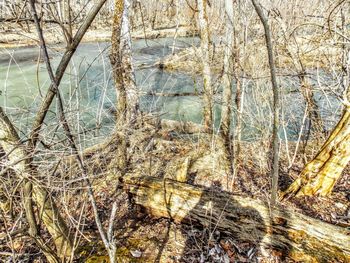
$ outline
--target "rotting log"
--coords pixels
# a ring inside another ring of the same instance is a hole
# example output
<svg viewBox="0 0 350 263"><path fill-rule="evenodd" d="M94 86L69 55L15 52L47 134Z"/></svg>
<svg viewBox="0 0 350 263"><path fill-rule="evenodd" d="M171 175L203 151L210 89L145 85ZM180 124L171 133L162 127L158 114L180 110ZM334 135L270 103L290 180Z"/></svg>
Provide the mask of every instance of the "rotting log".
<svg viewBox="0 0 350 263"><path fill-rule="evenodd" d="M299 262L350 262L350 231L346 229L320 221L282 207L276 207L271 211L269 205L261 201L236 195L223 191L217 191L207 188L203 188L167 179L148 177L126 176L123 180L123 186L131 195L135 204L143 206L148 213L156 217L170 218L176 222L181 223L191 222L200 224L211 229L217 229L224 233L232 235L240 241L250 241L257 245L279 249L287 256Z"/></svg>

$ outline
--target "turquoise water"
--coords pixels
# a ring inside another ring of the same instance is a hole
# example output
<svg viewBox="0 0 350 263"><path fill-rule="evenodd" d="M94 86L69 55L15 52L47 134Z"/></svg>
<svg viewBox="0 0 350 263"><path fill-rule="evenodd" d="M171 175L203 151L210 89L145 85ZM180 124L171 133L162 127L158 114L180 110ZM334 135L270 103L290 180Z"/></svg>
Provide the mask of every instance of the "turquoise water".
<svg viewBox="0 0 350 263"><path fill-rule="evenodd" d="M68 68L60 86L70 124L76 133L87 138L102 137L110 133L114 126L113 112L115 107L116 95L108 57L110 43L83 43L79 47ZM30 130L32 119L46 92L49 82L44 63L38 61L39 51L37 47L8 50L0 49L0 88L1 92L0 105L4 107L13 120L24 138ZM133 58L136 71L137 84L140 90L144 92L150 91L167 93L178 92L193 92L202 90L202 77L190 75L185 72L167 72L155 67L140 68L139 65L151 65L171 53L173 41L172 37L154 40L138 40L133 42ZM265 82L259 85L253 84L252 79L246 79L243 97L244 106L243 137L247 140L253 140L265 136L270 127L272 115L270 105L272 98L268 77ZM141 110L159 114L162 118L189 121L200 123L202 119L202 103L200 98L196 96L171 97L141 96ZM284 77L282 97L283 101L282 127L280 132L282 139L286 134L289 139L295 139L299 132L305 108L303 99L298 89L295 77ZM339 103L334 96L325 96L322 92L317 92L317 100L322 110L323 117L329 127L333 125L340 108ZM51 136L59 131L56 105L52 104L50 115L46 118L44 133ZM176 50L199 44L199 38L179 38L176 43ZM50 47L50 55L55 68L65 50L60 46ZM216 95L215 118L218 127L220 118L220 95ZM216 86L220 90L220 83L215 82ZM292 90L297 90L297 92L288 92Z"/></svg>

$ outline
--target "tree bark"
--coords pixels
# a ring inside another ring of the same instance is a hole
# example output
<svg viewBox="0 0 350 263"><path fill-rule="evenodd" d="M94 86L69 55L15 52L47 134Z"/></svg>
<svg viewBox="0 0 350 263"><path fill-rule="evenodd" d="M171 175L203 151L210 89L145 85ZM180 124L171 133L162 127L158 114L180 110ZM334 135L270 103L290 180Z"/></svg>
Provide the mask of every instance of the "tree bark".
<svg viewBox="0 0 350 263"><path fill-rule="evenodd" d="M287 256L299 262L350 262L350 233L347 229L328 224L323 222L292 211L288 209L275 206L272 214L268 204L251 198L238 196L224 191L215 191L182 183L167 179L148 177L140 177L128 176L123 179L123 186L132 196L135 203L144 207L152 216L170 218L176 222L189 223L193 224L198 223L206 227L213 227L242 241L249 241L265 247L271 247L283 250Z"/></svg>
<svg viewBox="0 0 350 263"><path fill-rule="evenodd" d="M278 136L279 122L279 112L280 104L279 93L276 74L276 68L274 60L273 47L271 33L269 25L268 20L265 15L260 4L257 0L251 0L257 13L264 28L265 33L266 47L267 47L269 64L273 94L273 125L272 144L271 151L272 155L271 184L271 204L273 205L276 203L278 187L279 159L279 140Z"/></svg>
<svg viewBox="0 0 350 263"><path fill-rule="evenodd" d="M336 182L340 177L344 169L350 160L350 107L348 106L345 110L341 119L335 128L314 159L306 165L299 178L295 180L283 194L281 197L291 194L298 196L306 195L307 196L317 195L324 196L330 195Z"/></svg>
<svg viewBox="0 0 350 263"><path fill-rule="evenodd" d="M203 77L203 87L204 91L203 102L204 103L203 107L203 111L204 125L207 131L211 132L213 128L213 91L211 75L210 62L210 38L208 21L207 12L207 0L197 0L198 9L199 15L198 13L199 21L200 32L201 44L200 43L201 56L203 65L203 69L202 73Z"/></svg>
<svg viewBox="0 0 350 263"><path fill-rule="evenodd" d="M127 154L127 142L128 138L126 129L134 125L139 119L139 101L134 70L132 63L131 44L131 38L129 22L129 13L130 5L129 0L115 0L115 4L112 29L112 36L111 40L112 46L110 57L113 73L113 77L115 82L117 93L117 125L119 125L118 130L121 131L120 135L121 143L118 149L116 164L117 168L123 171L126 169L128 157Z"/></svg>
<svg viewBox="0 0 350 263"><path fill-rule="evenodd" d="M118 95L117 104L117 118L124 122L128 121L134 123L138 117L139 109L139 101L134 70L132 63L131 44L131 38L129 20L129 13L130 5L129 0L116 0L113 20L112 33L112 40L111 38L112 48L110 58L113 70L113 75L115 82Z"/></svg>
<svg viewBox="0 0 350 263"><path fill-rule="evenodd" d="M226 33L226 42L224 60L224 65L222 81L223 87L222 101L223 101L221 118L221 122L220 131L223 138L228 160L234 156L232 156L231 133L232 105L232 78L231 76L233 68L232 65L233 61L234 39L234 23L233 4L233 0L225 0L225 8L227 20ZM233 168L231 164L231 174L233 170ZM232 164L232 162L229 163Z"/></svg>

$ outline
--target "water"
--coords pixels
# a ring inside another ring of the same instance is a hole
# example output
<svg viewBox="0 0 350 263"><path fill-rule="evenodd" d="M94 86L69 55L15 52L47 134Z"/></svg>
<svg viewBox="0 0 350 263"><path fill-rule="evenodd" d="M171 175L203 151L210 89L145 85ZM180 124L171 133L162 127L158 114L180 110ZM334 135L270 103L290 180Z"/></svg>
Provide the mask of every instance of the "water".
<svg viewBox="0 0 350 263"><path fill-rule="evenodd" d="M67 114L71 125L78 135L90 137L108 135L114 127L114 119L111 113L115 107L116 94L108 57L110 43L83 43L79 47L68 68L60 86L61 94L64 99ZM49 81L44 63L38 62L39 48L34 47L9 50L0 50L0 86L1 92L0 105L4 107L24 137L30 130L33 117L44 96L49 85ZM172 52L173 38L163 38L155 40L138 40L133 42L133 60L136 70L136 78L138 87L144 92L148 91L170 93L202 91L202 79L198 76L193 76L184 72L167 72L155 67L140 68L139 65L151 65ZM244 140L253 140L265 136L271 125L271 90L268 77L264 84L256 85L249 79L245 80L245 90L243 96L244 107L243 136ZM194 96L173 97L141 96L141 110L151 112L157 112L162 118L197 122L199 124L202 120L202 102L200 97ZM282 119L281 138L296 139L300 129L305 108L303 99L300 92L288 92L292 90L298 90L297 82L295 77L286 77L282 79L283 89L282 96L284 108ZM327 126L331 127L334 123L334 113L339 111L339 103L334 96L325 96L321 92L317 92L317 98L324 120L331 120ZM54 103L47 118L44 133L50 134L59 129L56 106ZM179 38L176 43L176 50L199 44L199 38ZM61 46L51 47L49 51L55 69L65 49ZM215 106L215 123L218 128L220 117L219 94ZM219 90L220 85L216 83Z"/></svg>

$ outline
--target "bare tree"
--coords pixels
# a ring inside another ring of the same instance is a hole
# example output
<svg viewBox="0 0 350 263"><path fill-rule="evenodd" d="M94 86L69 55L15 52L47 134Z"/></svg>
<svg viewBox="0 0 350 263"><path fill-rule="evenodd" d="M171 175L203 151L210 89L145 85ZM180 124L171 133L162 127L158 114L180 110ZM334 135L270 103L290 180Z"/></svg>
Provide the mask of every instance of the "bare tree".
<svg viewBox="0 0 350 263"><path fill-rule="evenodd" d="M280 107L279 94L279 90L277 82L276 72L276 68L275 64L274 59L272 39L267 17L266 17L262 8L260 4L257 0L252 0L255 9L264 28L265 34L266 45L268 53L268 57L270 69L271 80L273 91L273 120L272 149L271 147L272 161L271 178L272 182L271 199L271 204L275 205L277 197L278 186L279 166L279 139L278 135L279 125L279 111Z"/></svg>
<svg viewBox="0 0 350 263"><path fill-rule="evenodd" d="M114 239L112 234L113 232L113 223L117 207L115 202L113 203L108 233L104 230L101 219L99 215L97 205L92 186L86 166L84 164L83 159L78 150L74 137L71 132L71 129L67 120L64 113L64 108L61 95L58 89L58 85L54 76L44 37L42 31L35 7L34 0L29 0L31 9L37 29L40 41L41 48L43 52L46 65L49 77L54 86L57 91L58 104L58 108L61 122L73 153L76 159L80 169L85 182L88 188L88 194L93 210L95 221L102 240L108 253L111 262L114 263L116 255L116 247Z"/></svg>
<svg viewBox="0 0 350 263"><path fill-rule="evenodd" d="M203 100L204 105L203 112L204 123L205 129L209 132L211 132L213 128L213 92L212 79L210 65L210 35L208 21L207 11L208 5L207 0L197 0L198 10L198 22L200 29L201 46L200 46L202 62L203 64L203 69L202 73L203 77L203 87L204 91Z"/></svg>
<svg viewBox="0 0 350 263"><path fill-rule="evenodd" d="M21 142L17 133L12 124L1 108L1 126L0 130L3 135L0 142L11 162L15 163L20 169L16 171L19 177L24 181L23 188L25 199L25 205L26 217L30 227L29 232L39 246L45 254L50 262L58 262L70 256L73 250L72 246L73 244L71 235L54 201L49 194L47 190L36 181L38 172L33 164L33 159L35 154L35 150L39 137L40 131L49 108L54 98L59 92L58 88L66 68L82 38L106 0L102 0L95 4L84 22L70 43L54 75L52 69L49 71L52 82L45 98L36 116L30 138L29 142L26 146ZM40 213L38 216L43 222L53 238L57 252L55 253L46 243L39 234L38 227L34 210L34 203L38 206ZM39 23L38 17L33 11L34 16L34 20ZM30 7L34 10L34 1L30 1ZM39 34L42 30L38 28ZM43 41L41 45L46 45ZM40 36L42 39L42 32ZM46 52L46 58L48 57Z"/></svg>
<svg viewBox="0 0 350 263"><path fill-rule="evenodd" d="M343 97L342 101L344 106L343 113L338 123L335 127L314 158L304 168L300 175L288 188L282 195L282 198L288 195L305 196L317 195L324 196L330 195L336 183L339 179L350 160L350 88L349 84L350 74L350 55L349 48L346 48L346 45L342 45L342 50L340 54L342 63L341 70L341 76L340 86L343 90ZM340 35L340 38L343 43L349 43L349 39L346 34L345 29ZM346 1L340 1L333 10L336 8L344 8L348 10L349 6L342 6ZM340 28L344 28L345 15L341 13L341 24Z"/></svg>
<svg viewBox="0 0 350 263"><path fill-rule="evenodd" d="M129 0L119 0L115 2L115 12L113 17L112 40L112 48L110 57L113 70L114 79L118 93L118 99L117 103L118 111L118 118L123 121L129 120L131 122L135 122L138 116L139 108L139 101L134 71L132 63L131 46L131 36L129 18L129 13L131 6Z"/></svg>
<svg viewBox="0 0 350 263"><path fill-rule="evenodd" d="M225 0L225 6L227 23L226 30L226 44L225 48L223 76L222 78L223 88L222 100L223 104L222 109L222 113L220 130L223 138L227 154L227 159L231 159L233 157L231 131L232 109L232 85L233 83L231 74L232 75L234 59L233 55L234 51L234 15L233 4L232 0ZM233 173L232 161L229 161L231 168L231 173Z"/></svg>

